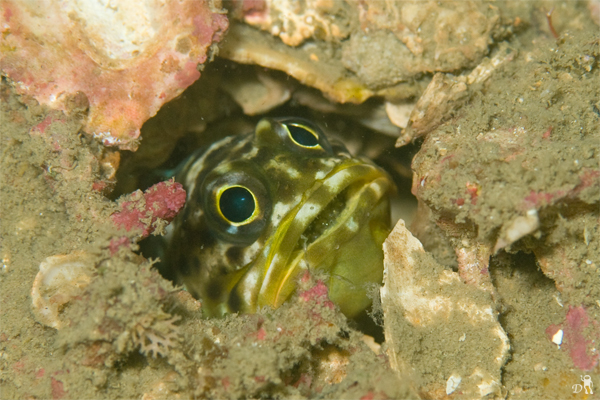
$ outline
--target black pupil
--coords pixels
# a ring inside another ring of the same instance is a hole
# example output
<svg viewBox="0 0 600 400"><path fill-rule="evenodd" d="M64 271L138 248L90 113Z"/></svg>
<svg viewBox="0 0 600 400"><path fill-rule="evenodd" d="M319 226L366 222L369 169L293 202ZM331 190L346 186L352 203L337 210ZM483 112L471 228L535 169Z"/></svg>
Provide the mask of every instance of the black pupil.
<svg viewBox="0 0 600 400"><path fill-rule="evenodd" d="M288 125L288 128L293 139L299 144L303 146L310 147L315 147L318 143L318 139L313 133L302 127L293 125Z"/></svg>
<svg viewBox="0 0 600 400"><path fill-rule="evenodd" d="M219 202L219 206L222 214L231 222L238 223L245 221L252 215L255 209L255 202L253 197L249 190L243 187L232 187L225 190L221 195Z"/></svg>

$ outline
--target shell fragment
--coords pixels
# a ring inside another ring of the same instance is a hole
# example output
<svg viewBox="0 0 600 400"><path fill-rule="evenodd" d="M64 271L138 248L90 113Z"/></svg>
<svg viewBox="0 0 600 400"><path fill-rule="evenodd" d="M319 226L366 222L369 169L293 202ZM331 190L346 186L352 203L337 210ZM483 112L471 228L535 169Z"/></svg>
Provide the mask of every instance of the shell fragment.
<svg viewBox="0 0 600 400"><path fill-rule="evenodd" d="M454 374L447 380L446 385L446 394L449 395L455 391L459 385L461 383L462 379L459 375L455 374Z"/></svg>
<svg viewBox="0 0 600 400"><path fill-rule="evenodd" d="M34 281L31 292L33 312L37 321L47 326L58 329L66 325L62 313L64 308L72 299L80 295L89 284L93 275L93 257L89 254L82 251L77 251L66 255L57 255L48 257L40 264L39 271Z"/></svg>

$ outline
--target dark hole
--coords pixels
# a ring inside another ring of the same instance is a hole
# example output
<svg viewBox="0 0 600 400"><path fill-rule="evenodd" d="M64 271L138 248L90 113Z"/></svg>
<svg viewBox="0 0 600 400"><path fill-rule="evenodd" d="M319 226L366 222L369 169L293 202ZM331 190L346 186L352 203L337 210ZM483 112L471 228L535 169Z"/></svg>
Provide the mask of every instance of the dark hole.
<svg viewBox="0 0 600 400"><path fill-rule="evenodd" d="M229 311L232 312L238 312L241 308L242 301L239 295L236 290L232 290L229 297L228 302Z"/></svg>
<svg viewBox="0 0 600 400"><path fill-rule="evenodd" d="M300 145L308 147L314 147L318 145L318 138L313 133L306 129L300 126L292 125L287 125L287 126L294 141Z"/></svg>
<svg viewBox="0 0 600 400"><path fill-rule="evenodd" d="M206 293L207 297L213 300L216 300L220 298L222 293L222 287L217 284L209 284L206 289Z"/></svg>
<svg viewBox="0 0 600 400"><path fill-rule="evenodd" d="M234 223L239 223L244 221L251 217L256 207L254 199L249 190L243 187L236 186L226 189L221 195L219 201L219 205L221 212L225 218Z"/></svg>

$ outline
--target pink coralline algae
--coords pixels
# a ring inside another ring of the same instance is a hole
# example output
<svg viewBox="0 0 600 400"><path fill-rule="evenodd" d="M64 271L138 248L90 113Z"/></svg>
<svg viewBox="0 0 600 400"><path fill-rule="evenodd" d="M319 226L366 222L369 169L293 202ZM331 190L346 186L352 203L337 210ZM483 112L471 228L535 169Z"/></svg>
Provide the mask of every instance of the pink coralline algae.
<svg viewBox="0 0 600 400"><path fill-rule="evenodd" d="M550 325L546 330L546 334L550 340L562 327L564 333L563 348L568 351L575 367L585 371L589 371L595 368L600 358L600 355L596 349L600 338L600 324L595 321L590 321L585 308L581 306L577 307L570 306L564 321L561 326L555 325ZM594 336L593 332L597 332ZM593 329L590 329L590 324ZM593 333L590 336L589 332Z"/></svg>
<svg viewBox="0 0 600 400"><path fill-rule="evenodd" d="M112 214L111 218L118 227L126 229L128 232L134 229L138 229L142 231L142 237L146 237L155 230L159 221L169 222L174 218L185 203L186 197L186 193L181 184L173 181L166 181L154 185L144 192L137 191L127 196L121 204L122 211Z"/></svg>
<svg viewBox="0 0 600 400"><path fill-rule="evenodd" d="M581 307L570 307L565 320L565 346L567 346L572 360L575 366L585 371L592 370L598 363L599 355L597 350L593 351L594 346L593 342L600 338L586 338L585 331L590 324L585 308Z"/></svg>
<svg viewBox="0 0 600 400"><path fill-rule="evenodd" d="M1 74L10 79L19 93L33 96L39 103L68 112L78 107L73 103L83 103L89 110L84 131L102 140L105 145L116 145L123 149L133 150L137 148L141 125L156 113L163 104L174 98L201 76L197 66L206 62L210 57L212 45L220 40L228 26L227 17L218 8L221 2L192 0L159 2L149 1L142 4L122 2L114 7L102 6L101 2L90 2L41 0L30 2L3 0L0 15L1 26L0 53Z"/></svg>
<svg viewBox="0 0 600 400"><path fill-rule="evenodd" d="M317 284L311 288L307 290L300 293L299 295L302 300L306 302L315 301L316 303L332 309L334 308L334 304L329 300L328 295L328 289L326 285L320 280L318 280Z"/></svg>

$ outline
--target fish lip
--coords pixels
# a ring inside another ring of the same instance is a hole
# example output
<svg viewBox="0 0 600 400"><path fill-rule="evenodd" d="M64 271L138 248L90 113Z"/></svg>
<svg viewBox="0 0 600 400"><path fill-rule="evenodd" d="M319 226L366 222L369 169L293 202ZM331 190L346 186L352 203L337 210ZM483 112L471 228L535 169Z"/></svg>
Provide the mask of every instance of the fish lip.
<svg viewBox="0 0 600 400"><path fill-rule="evenodd" d="M348 159L338 164L321 180L308 190L308 196L303 200L283 218L281 226L274 235L274 241L271 245L264 268L264 276L259 293L258 306L269 305L277 307L289 296L288 291L298 273L309 267L300 263L307 249L322 238L328 232L328 236L347 225L350 219L355 216L357 204L362 202L366 197L373 197L377 200L373 202L370 207L365 207L361 219L365 220L365 214L376 206L389 190L390 180L386 173L377 166L359 159ZM330 222L330 227L326 228L315 241L311 242L300 256L296 255L298 242L311 225L328 207L338 195L352 186L358 186L360 193L347 199L341 213L335 216ZM283 253L278 250L285 246L288 250ZM268 293L273 291L272 287L278 287L276 293ZM313 212L310 208L316 206L317 211ZM374 196L368 196L367 192L375 193ZM363 221L356 226L361 227ZM323 198L329 199L323 203Z"/></svg>

